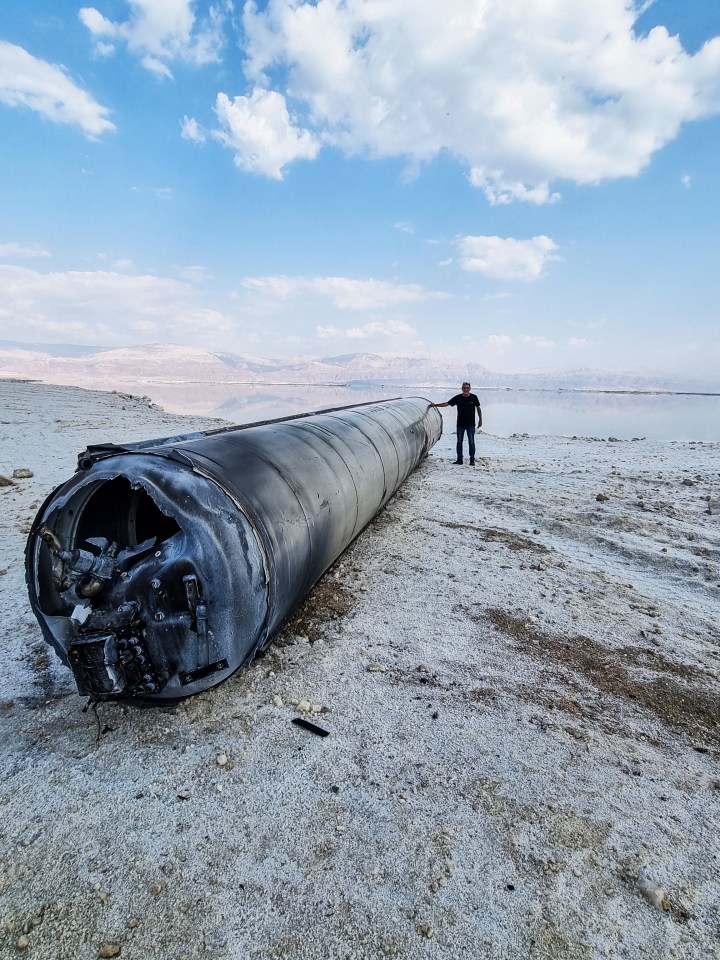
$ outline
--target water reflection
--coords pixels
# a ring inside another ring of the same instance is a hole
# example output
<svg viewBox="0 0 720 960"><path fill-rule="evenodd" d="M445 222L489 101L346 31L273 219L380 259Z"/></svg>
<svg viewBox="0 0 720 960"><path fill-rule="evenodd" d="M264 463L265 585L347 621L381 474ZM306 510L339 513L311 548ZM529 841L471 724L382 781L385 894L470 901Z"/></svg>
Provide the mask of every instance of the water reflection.
<svg viewBox="0 0 720 960"><path fill-rule="evenodd" d="M720 397L664 394L620 394L558 391L486 390L475 387L483 407L484 429L493 435L508 436L514 433L630 439L637 437L662 440L698 440L707 442L720 440ZM448 400L459 388L401 388L384 384L349 386L281 384L175 383L135 381L108 384L106 388L146 395L170 412L219 417L234 423L245 423L399 396L421 396L433 401ZM454 426L454 410L444 410L446 431Z"/></svg>

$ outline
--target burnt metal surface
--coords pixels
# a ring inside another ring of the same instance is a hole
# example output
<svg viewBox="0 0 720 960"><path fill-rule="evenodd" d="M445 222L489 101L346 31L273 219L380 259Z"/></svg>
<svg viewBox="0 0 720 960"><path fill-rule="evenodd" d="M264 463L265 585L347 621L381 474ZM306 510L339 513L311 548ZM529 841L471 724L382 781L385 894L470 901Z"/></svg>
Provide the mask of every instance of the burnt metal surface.
<svg viewBox="0 0 720 960"><path fill-rule="evenodd" d="M78 472L49 496L33 524L26 550L26 572L31 603L45 637L73 672L79 693L95 700L116 699L170 702L218 685L257 653L340 554L373 518L442 435L442 416L422 398L406 398L348 407L279 420L130 444L91 446L78 456Z"/></svg>

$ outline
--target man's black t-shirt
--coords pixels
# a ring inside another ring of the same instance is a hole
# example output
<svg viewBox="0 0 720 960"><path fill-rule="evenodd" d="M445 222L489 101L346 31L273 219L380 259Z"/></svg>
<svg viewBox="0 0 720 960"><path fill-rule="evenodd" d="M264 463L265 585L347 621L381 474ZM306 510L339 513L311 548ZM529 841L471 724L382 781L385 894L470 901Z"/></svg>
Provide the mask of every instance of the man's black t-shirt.
<svg viewBox="0 0 720 960"><path fill-rule="evenodd" d="M455 396L448 401L449 405L457 407L457 428L475 426L475 408L480 408L479 399L475 394L471 393L466 396L461 393Z"/></svg>

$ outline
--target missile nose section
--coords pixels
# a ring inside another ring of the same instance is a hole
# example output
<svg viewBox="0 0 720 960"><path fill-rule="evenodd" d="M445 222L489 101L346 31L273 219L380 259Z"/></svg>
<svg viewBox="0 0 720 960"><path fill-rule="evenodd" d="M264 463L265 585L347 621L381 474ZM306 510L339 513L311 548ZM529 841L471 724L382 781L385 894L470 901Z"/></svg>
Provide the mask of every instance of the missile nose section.
<svg viewBox="0 0 720 960"><path fill-rule="evenodd" d="M80 694L96 700L171 702L212 687L227 678L262 647L327 569L388 500L442 434L441 414L418 397L353 407L271 422L126 445L91 447L79 456L79 472L50 495L33 524L26 550L26 573L31 603L45 637L72 672Z"/></svg>

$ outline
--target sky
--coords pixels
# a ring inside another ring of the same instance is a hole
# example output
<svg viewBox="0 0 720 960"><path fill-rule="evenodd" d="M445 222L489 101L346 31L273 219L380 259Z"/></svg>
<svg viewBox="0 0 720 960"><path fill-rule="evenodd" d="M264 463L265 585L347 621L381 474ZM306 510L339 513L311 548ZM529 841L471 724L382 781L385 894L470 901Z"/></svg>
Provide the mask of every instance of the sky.
<svg viewBox="0 0 720 960"><path fill-rule="evenodd" d="M442 0L216 0L96 0L90 7L68 0L25 0L0 6L0 340L124 347L162 342L264 357L319 357L361 352L429 355L472 360L500 373L581 369L715 374L720 367L720 9L717 0Z"/></svg>

